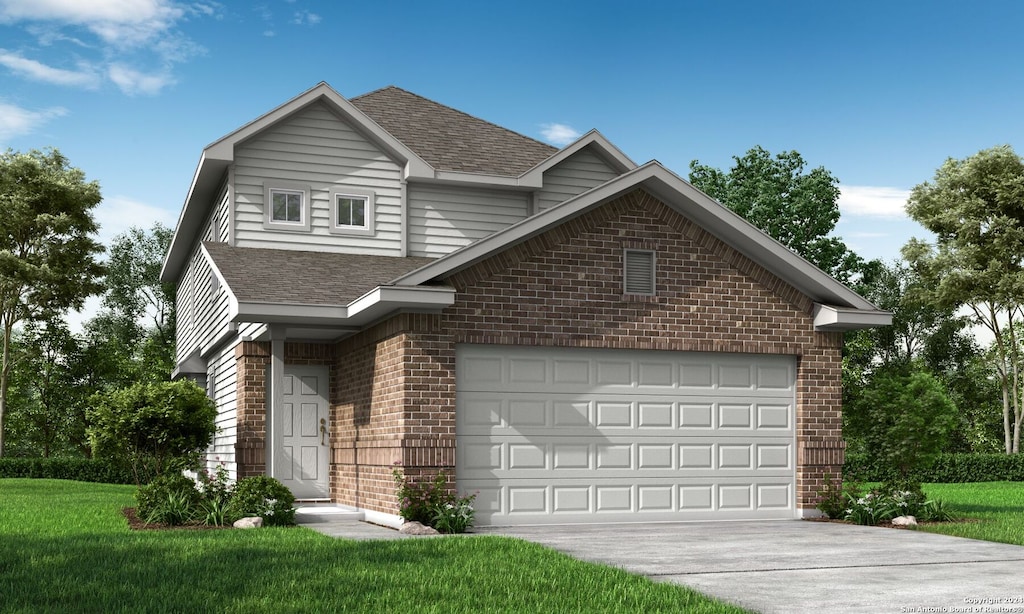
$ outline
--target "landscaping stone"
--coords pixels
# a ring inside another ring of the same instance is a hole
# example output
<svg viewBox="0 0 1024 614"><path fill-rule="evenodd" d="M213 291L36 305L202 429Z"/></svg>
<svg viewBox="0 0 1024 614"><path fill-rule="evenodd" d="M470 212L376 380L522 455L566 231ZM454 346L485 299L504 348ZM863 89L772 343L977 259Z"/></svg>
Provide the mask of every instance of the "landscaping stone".
<svg viewBox="0 0 1024 614"><path fill-rule="evenodd" d="M437 535L440 533L435 529L418 522L413 521L404 523L399 530L400 533L412 535Z"/></svg>
<svg viewBox="0 0 1024 614"><path fill-rule="evenodd" d="M895 518L891 521L893 526L915 526L918 524L914 516L900 516Z"/></svg>
<svg viewBox="0 0 1024 614"><path fill-rule="evenodd" d="M260 528L263 524L263 519L260 517L245 517L247 518L242 518L234 522L233 527L241 529Z"/></svg>

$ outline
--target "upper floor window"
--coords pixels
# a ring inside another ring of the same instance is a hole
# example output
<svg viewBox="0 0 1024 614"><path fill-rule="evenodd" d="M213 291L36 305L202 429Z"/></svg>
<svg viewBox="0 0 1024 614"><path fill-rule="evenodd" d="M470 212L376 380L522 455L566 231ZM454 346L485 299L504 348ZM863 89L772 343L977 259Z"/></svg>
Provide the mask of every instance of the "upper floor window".
<svg viewBox="0 0 1024 614"><path fill-rule="evenodd" d="M375 197L373 192L346 188L342 189L331 190L331 232L341 234L350 234L369 235L373 234L374 203Z"/></svg>
<svg viewBox="0 0 1024 614"><path fill-rule="evenodd" d="M303 185L278 183L264 186L265 209L264 216L264 227L285 230L309 231L310 227L310 206L309 191L307 187Z"/></svg>
<svg viewBox="0 0 1024 614"><path fill-rule="evenodd" d="M303 196L302 192L283 190L275 190L271 189L271 196L272 203L271 218L271 222L281 222L301 224L302 219Z"/></svg>

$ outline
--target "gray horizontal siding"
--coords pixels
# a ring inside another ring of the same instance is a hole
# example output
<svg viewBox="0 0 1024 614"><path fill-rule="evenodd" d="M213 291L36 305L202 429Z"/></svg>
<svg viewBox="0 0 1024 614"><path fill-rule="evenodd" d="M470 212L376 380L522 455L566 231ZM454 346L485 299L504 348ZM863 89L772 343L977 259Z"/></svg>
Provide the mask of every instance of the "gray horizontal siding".
<svg viewBox="0 0 1024 614"><path fill-rule="evenodd" d="M283 121L236 147L234 177L235 199L234 245L242 247L260 247L393 255L398 255L401 247L401 168L373 144L322 105L316 104ZM310 189L311 209L310 213L311 229L307 232L280 231L264 228L264 185L276 182L305 185ZM330 233L330 189L339 187L373 191L375 195L374 236L353 236Z"/></svg>
<svg viewBox="0 0 1024 614"><path fill-rule="evenodd" d="M409 255L439 257L505 228L525 218L528 213L528 194L519 192L448 187L410 185L408 190L409 206Z"/></svg>
<svg viewBox="0 0 1024 614"><path fill-rule="evenodd" d="M584 148L544 173L543 178L543 188L536 193L537 212L542 211L616 177L619 174L588 148Z"/></svg>
<svg viewBox="0 0 1024 614"><path fill-rule="evenodd" d="M235 444L237 440L237 417L236 413L237 387L237 367L234 353L236 344L230 344L211 357L208 375L210 388L217 410L215 422L217 430L207 454L208 468L212 469L222 461L233 479L237 477L237 468L235 454Z"/></svg>

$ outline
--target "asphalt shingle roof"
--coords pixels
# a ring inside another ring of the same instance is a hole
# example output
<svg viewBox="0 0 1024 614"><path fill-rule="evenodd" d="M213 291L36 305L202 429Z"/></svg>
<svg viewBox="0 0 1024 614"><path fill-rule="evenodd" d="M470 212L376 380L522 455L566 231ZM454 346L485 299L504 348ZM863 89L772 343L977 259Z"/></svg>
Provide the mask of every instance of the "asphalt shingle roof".
<svg viewBox="0 0 1024 614"><path fill-rule="evenodd" d="M353 104L437 170L441 170L509 176L518 176L549 157L558 150L554 147L404 90L393 85L349 99Z"/></svg>
<svg viewBox="0 0 1024 614"><path fill-rule="evenodd" d="M400 257L235 247L219 242L203 242L206 248L231 291L240 302L257 302L317 305L345 305L378 286L383 285L434 260L422 257Z"/></svg>

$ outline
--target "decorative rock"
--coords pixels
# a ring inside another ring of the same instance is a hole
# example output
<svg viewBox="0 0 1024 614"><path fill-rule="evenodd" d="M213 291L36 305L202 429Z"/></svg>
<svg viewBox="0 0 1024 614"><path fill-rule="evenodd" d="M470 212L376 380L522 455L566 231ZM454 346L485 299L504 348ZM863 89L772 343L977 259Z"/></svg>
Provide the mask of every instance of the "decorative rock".
<svg viewBox="0 0 1024 614"><path fill-rule="evenodd" d="M914 516L900 516L895 518L891 521L893 526L901 527L904 526L915 526L918 524Z"/></svg>
<svg viewBox="0 0 1024 614"><path fill-rule="evenodd" d="M247 518L242 518L234 522L233 525L235 528L244 529L258 528L262 527L263 521L262 517L245 517Z"/></svg>
<svg viewBox="0 0 1024 614"><path fill-rule="evenodd" d="M404 523L399 530L400 533L411 535L437 535L440 533L435 529L418 522L413 521Z"/></svg>

